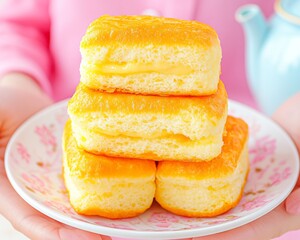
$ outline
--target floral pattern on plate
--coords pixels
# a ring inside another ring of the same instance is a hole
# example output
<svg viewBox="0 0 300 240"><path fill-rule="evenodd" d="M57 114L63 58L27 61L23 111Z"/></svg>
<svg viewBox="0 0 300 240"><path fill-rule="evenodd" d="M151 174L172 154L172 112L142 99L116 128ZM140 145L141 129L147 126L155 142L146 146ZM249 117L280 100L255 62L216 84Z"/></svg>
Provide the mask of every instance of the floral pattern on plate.
<svg viewBox="0 0 300 240"><path fill-rule="evenodd" d="M98 217L87 217L79 215L73 210L68 201L68 194L64 186L62 175L62 162L61 141L64 125L68 117L67 112L67 100L42 111L23 124L13 136L8 146L5 158L8 176L14 187L21 197L34 207L45 214L61 222L89 231L106 234L111 236L150 239L160 239L181 238L206 235L231 229L251 221L267 213L282 202L292 189L298 177L299 161L296 149L286 133L270 120L251 109L233 101L229 101L229 113L235 116L243 118L249 125L250 132L249 143L250 171L241 201L234 209L217 217L211 218L190 218L178 216L168 212L154 202L151 208L143 214L134 218L114 220Z"/></svg>

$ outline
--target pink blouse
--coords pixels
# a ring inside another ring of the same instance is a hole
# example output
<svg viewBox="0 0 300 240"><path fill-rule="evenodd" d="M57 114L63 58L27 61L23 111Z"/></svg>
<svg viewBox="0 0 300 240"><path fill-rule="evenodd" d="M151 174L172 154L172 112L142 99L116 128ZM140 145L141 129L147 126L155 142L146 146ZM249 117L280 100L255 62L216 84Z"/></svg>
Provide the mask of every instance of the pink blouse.
<svg viewBox="0 0 300 240"><path fill-rule="evenodd" d="M104 14L117 15L126 15L153 14L161 16L185 19L194 19L208 24L215 28L219 35L223 51L221 79L225 82L229 97L253 106L255 106L246 82L244 59L244 38L241 26L234 20L234 14L237 8L250 1L242 0L221 1L217 0L187 0L183 1L169 0L132 0L128 1L120 0L87 0L6 0L0 8L0 76L12 71L23 72L30 75L36 79L45 91L57 101L71 96L80 79L79 72L80 57L79 48L80 41L89 23L94 19ZM252 0L252 2L259 4L268 15L272 10L273 0Z"/></svg>

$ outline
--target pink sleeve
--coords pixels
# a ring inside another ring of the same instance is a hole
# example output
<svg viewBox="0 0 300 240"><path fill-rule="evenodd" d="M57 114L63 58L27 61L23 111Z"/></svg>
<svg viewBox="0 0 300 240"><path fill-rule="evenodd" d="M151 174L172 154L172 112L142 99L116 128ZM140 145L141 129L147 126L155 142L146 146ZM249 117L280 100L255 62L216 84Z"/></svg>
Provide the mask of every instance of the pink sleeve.
<svg viewBox="0 0 300 240"><path fill-rule="evenodd" d="M51 59L49 49L49 32L50 28L49 9L49 0L7 0L2 4L0 4L0 77L9 72L20 72L25 73L33 77L38 82L45 92L51 95L51 85L49 81L50 77L51 63Z"/></svg>

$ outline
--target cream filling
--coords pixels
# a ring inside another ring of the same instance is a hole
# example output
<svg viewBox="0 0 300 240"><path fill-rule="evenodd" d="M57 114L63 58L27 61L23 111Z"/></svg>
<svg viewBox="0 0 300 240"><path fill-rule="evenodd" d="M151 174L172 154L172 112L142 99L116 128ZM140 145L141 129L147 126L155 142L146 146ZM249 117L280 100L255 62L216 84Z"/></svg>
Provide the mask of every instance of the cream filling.
<svg viewBox="0 0 300 240"><path fill-rule="evenodd" d="M132 74L149 73L156 72L154 73L169 74L185 75L193 73L193 71L191 67L182 64L158 63L153 63L149 64L143 63L130 63L118 64L112 63L110 64L96 64L96 68L92 71L94 72L104 74L109 74L128 75Z"/></svg>
<svg viewBox="0 0 300 240"><path fill-rule="evenodd" d="M121 133L112 132L108 131L103 131L99 129L89 130L84 129L79 127L75 125L74 128L75 128L77 132L82 132L81 140L86 142L90 135L90 134L94 134L103 136L109 138L129 138L135 141L141 140L145 140L164 139L170 139L174 141L182 141L184 142L188 140L195 143L200 144L206 145L207 144L212 144L218 142L219 135L217 136L205 136L195 140L189 138L181 134L173 134L164 132L159 134L154 134L150 136L148 135L141 135L143 134L135 135L133 134L129 135L125 135Z"/></svg>

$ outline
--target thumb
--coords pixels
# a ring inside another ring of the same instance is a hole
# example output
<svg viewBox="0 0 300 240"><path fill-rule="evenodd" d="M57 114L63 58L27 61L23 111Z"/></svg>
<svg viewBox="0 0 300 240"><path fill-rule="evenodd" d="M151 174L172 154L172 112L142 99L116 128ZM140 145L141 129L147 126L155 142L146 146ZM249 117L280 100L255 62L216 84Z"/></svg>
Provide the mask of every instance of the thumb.
<svg viewBox="0 0 300 240"><path fill-rule="evenodd" d="M295 214L300 215L300 189L298 188L291 193L286 200L285 204L286 210L287 212L291 214Z"/></svg>
<svg viewBox="0 0 300 240"><path fill-rule="evenodd" d="M101 238L101 236L96 234L87 232L77 229L66 226L65 225L47 218L44 215L35 214L22 219L14 225L16 229L22 232L31 239L60 240L101 240L106 238Z"/></svg>
<svg viewBox="0 0 300 240"><path fill-rule="evenodd" d="M254 221L240 227L224 232L213 235L197 238L192 239L195 240L221 240L219 239L226 240L259 240L272 239L281 235L285 232L291 229L294 226L285 226L285 223L288 222L287 218L287 214L282 204L275 209L264 216ZM296 225L295 222L300 220L295 217L290 219L291 221L290 225Z"/></svg>

